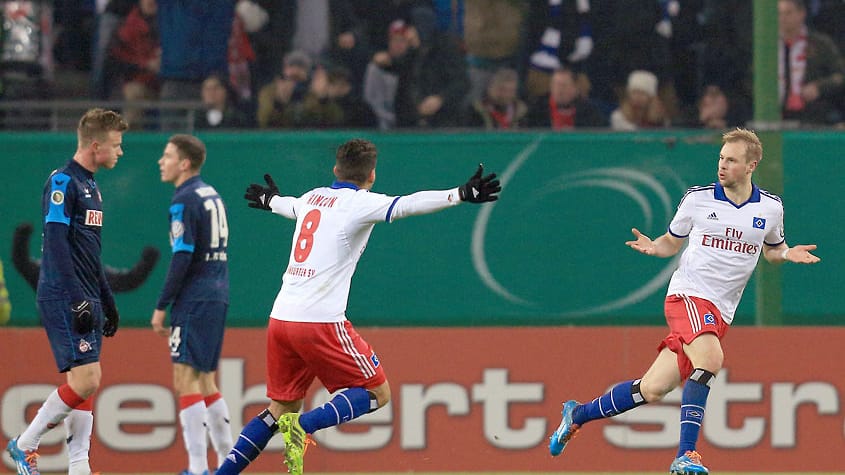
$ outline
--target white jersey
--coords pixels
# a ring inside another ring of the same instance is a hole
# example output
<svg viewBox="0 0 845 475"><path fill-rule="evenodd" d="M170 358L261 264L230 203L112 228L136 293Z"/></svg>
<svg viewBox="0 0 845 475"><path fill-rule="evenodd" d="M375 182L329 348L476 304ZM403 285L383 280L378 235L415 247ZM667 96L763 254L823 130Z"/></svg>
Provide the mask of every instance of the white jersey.
<svg viewBox="0 0 845 475"><path fill-rule="evenodd" d="M406 216L430 213L461 203L457 189L438 191L423 191L405 196L389 196L360 189L349 183L336 182L330 187L315 188L298 198L274 196L270 204L273 212L297 221L288 265L283 277L282 285L272 308L271 317L280 320L304 322L335 322L347 320L345 314L352 277L375 224L381 222L390 222Z"/></svg>
<svg viewBox="0 0 845 475"><path fill-rule="evenodd" d="M681 255L679 267L673 274L668 289L667 295L679 294L707 299L719 309L725 322L731 323L746 285L757 264L763 245L777 246L784 242L783 215L781 198L753 185L750 200L738 206L726 197L723 187L718 182L707 186L690 188L682 199L668 230L675 237L688 238L688 245Z"/></svg>

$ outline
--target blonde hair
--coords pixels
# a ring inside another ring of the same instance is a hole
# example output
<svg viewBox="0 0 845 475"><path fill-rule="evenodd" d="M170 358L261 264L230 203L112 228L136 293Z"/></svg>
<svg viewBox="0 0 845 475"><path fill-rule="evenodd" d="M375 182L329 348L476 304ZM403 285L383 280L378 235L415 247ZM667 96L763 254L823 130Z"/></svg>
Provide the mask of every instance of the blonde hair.
<svg viewBox="0 0 845 475"><path fill-rule="evenodd" d="M739 127L722 135L722 140L723 144L735 142L745 142L746 146L746 162L758 161L758 162L762 160L762 144L758 137L754 131Z"/></svg>
<svg viewBox="0 0 845 475"><path fill-rule="evenodd" d="M77 135L79 144L84 146L88 145L97 139L105 139L107 133L111 131L125 132L128 128L128 123L116 112L99 108L95 108L87 111L81 118L78 124L77 131Z"/></svg>

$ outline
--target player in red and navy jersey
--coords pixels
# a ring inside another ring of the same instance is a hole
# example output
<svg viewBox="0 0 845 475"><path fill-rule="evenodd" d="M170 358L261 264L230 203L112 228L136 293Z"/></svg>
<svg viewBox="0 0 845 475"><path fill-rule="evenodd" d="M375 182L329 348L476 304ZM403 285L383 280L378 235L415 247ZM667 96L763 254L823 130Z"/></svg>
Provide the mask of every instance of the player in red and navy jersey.
<svg viewBox="0 0 845 475"><path fill-rule="evenodd" d="M206 147L200 139L191 135L177 134L170 137L158 162L161 180L176 187L169 210L172 258L163 289L151 319L152 328L158 334L169 337L175 390L179 397L180 419L189 460L188 468L180 475L208 475L206 429L218 457L218 467L232 447L228 408L215 382L215 375L221 353L229 298L228 262L227 247L229 237L226 211L223 201L215 189L203 181L200 172L206 158ZM169 330L163 326L168 306L172 309Z"/></svg>
<svg viewBox="0 0 845 475"><path fill-rule="evenodd" d="M422 191L404 196L392 196L371 192L376 176L377 150L372 142L354 138L338 148L334 169L337 180L332 185L313 189L299 197L281 196L271 177L265 174L266 186L252 184L245 193L250 207L267 210L297 221L281 289L271 311L267 340L267 394L271 401L268 408L248 423L217 475L240 473L260 453L277 430L281 430L285 444L285 462L291 474L302 474L302 462L308 434L358 418L387 404L390 399L390 389L382 366L374 350L355 330L345 314L351 280L376 222L390 223L400 218L436 212L465 202L482 203L496 200L501 189L495 174L484 175L481 166L464 186L440 191ZM316 376L334 396L330 402L300 415L304 396Z"/></svg>
<svg viewBox="0 0 845 475"><path fill-rule="evenodd" d="M633 228L634 240L625 243L631 248L647 255L662 257L674 256L688 243L680 258L679 266L671 278L664 307L669 333L658 346L658 356L642 378L617 384L607 393L585 404L570 400L563 404L562 421L550 438L550 454L558 456L583 423L614 416L641 405L661 400L668 393L683 383L679 449L669 471L675 474L707 474L708 470L701 462L696 446L711 383L722 366L724 357L721 341L731 323L745 287L761 255L769 262L817 263L821 260L810 252L816 249L815 245L787 246L783 224L783 205L779 197L757 187L752 181L752 175L762 158L762 144L754 132L741 128L724 134L718 164L718 181L708 186L690 188L682 199L666 233L653 240Z"/></svg>
<svg viewBox="0 0 845 475"><path fill-rule="evenodd" d="M93 424L92 397L99 386L101 378L100 355L103 336L112 337L119 326L119 314L101 262L101 230L104 222L101 192L93 176L100 168L113 169L122 153L122 136L129 126L118 113L101 109L91 109L82 116L77 127L78 148L71 161L51 174L45 186L42 199L43 221L43 255L36 293L38 308L59 372L67 373L67 382L52 392L40 408L34 419L21 435L8 443L7 449L15 463L19 475L38 474L36 452L41 438L47 431L64 422L68 436L69 474L74 475L91 475L88 455Z"/></svg>

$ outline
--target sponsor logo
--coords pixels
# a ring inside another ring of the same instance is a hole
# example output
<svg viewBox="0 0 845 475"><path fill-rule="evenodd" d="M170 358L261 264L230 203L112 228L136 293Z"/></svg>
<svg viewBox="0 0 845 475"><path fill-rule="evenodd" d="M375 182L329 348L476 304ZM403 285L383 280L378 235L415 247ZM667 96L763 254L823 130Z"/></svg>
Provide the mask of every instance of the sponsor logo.
<svg viewBox="0 0 845 475"><path fill-rule="evenodd" d="M718 220L718 218L715 212L711 212L707 217L708 220Z"/></svg>
<svg viewBox="0 0 845 475"><path fill-rule="evenodd" d="M64 200L64 196L63 192L59 191L54 191L51 195L51 202L56 205L60 205L62 204Z"/></svg>
<svg viewBox="0 0 845 475"><path fill-rule="evenodd" d="M55 181L54 179L54 184L57 186L61 186L67 181L63 179L56 179Z"/></svg>
<svg viewBox="0 0 845 475"><path fill-rule="evenodd" d="M171 231L170 229L171 237L171 241L175 241L182 237L184 233L184 226L182 222L177 220L171 221Z"/></svg>
<svg viewBox="0 0 845 475"><path fill-rule="evenodd" d="M703 316L705 326L706 325L714 325L716 324L715 317L712 313L708 313Z"/></svg>
<svg viewBox="0 0 845 475"><path fill-rule="evenodd" d="M96 226L101 227L102 225L103 215L102 211L98 210L86 210L85 225L92 226Z"/></svg>
<svg viewBox="0 0 845 475"><path fill-rule="evenodd" d="M754 228L761 229L765 229L766 222L766 218L754 217L753 220L752 224Z"/></svg>
<svg viewBox="0 0 845 475"><path fill-rule="evenodd" d="M374 367L379 367L380 363L378 356L374 353L370 356L370 359Z"/></svg>
<svg viewBox="0 0 845 475"><path fill-rule="evenodd" d="M92 350L92 345L83 338L84 339L80 339L79 346L78 348L81 353L86 353L91 350Z"/></svg>

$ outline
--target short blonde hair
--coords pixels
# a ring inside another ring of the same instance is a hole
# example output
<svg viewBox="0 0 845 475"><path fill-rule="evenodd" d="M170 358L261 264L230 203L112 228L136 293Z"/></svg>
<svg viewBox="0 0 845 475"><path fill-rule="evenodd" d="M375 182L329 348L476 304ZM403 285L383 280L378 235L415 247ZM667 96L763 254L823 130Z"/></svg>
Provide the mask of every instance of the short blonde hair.
<svg viewBox="0 0 845 475"><path fill-rule="evenodd" d="M81 118L78 124L77 133L79 144L86 146L98 139L105 139L107 133L111 131L125 132L129 127L127 122L123 119L119 113L113 111L100 108L95 108L87 111Z"/></svg>
<svg viewBox="0 0 845 475"><path fill-rule="evenodd" d="M722 139L723 144L735 142L745 142L746 146L746 162L758 161L758 162L762 160L762 144L758 137L754 131L739 127L723 134Z"/></svg>

